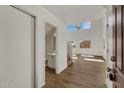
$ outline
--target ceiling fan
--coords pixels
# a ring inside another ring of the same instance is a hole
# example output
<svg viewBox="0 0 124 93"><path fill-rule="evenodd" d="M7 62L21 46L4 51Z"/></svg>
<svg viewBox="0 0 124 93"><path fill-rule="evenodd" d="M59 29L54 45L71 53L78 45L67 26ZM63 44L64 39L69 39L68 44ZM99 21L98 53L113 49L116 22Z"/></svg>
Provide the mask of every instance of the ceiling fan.
<svg viewBox="0 0 124 93"><path fill-rule="evenodd" d="M92 25L91 22L87 21L85 22L81 22L78 24L69 24L67 27L68 31L71 32L82 30L91 29Z"/></svg>

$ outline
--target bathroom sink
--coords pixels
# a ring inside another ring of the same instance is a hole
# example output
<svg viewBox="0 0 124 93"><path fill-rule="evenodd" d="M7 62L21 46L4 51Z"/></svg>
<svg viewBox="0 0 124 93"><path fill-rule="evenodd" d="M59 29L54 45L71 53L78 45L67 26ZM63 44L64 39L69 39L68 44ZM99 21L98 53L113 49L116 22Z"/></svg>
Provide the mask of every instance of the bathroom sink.
<svg viewBox="0 0 124 93"><path fill-rule="evenodd" d="M56 54L55 52L51 52L49 53L48 54L48 55L53 56L57 55Z"/></svg>

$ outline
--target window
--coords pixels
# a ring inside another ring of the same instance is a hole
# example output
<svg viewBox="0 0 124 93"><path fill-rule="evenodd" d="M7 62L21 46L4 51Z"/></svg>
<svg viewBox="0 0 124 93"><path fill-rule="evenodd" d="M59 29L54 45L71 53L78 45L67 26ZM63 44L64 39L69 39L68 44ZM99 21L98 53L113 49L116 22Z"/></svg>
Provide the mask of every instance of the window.
<svg viewBox="0 0 124 93"><path fill-rule="evenodd" d="M74 24L70 24L67 26L67 30L70 32L75 32L76 30L76 25Z"/></svg>
<svg viewBox="0 0 124 93"><path fill-rule="evenodd" d="M85 22L81 22L80 24L80 28L83 29L91 29L91 22L87 22L89 21Z"/></svg>
<svg viewBox="0 0 124 93"><path fill-rule="evenodd" d="M78 30L82 30L91 29L92 27L92 23L89 21L82 21L84 22L80 22L80 24L71 24L67 25L67 31L70 32L74 32Z"/></svg>

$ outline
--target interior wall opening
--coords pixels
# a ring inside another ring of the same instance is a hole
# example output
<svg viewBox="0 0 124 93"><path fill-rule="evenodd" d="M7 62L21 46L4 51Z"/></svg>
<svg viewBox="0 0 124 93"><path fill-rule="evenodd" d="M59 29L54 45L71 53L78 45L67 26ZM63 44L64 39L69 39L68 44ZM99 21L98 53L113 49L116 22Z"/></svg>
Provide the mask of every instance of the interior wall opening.
<svg viewBox="0 0 124 93"><path fill-rule="evenodd" d="M80 68L80 73L81 73L84 75L81 77L85 78L81 80L87 81L85 79L86 77L90 83L90 84L92 84L91 88L92 87L95 86L94 84L96 84L96 86L100 87L107 87L106 82L106 63L104 58L103 57L103 56L93 53L95 54L91 54L90 52L92 47L92 42L93 44L92 40L84 40L78 41L74 40L70 41L71 40L67 41L67 62L68 68L66 69L70 69L73 68L73 70L78 71ZM84 83L87 84L89 83L89 82ZM97 83L94 83L95 82Z"/></svg>
<svg viewBox="0 0 124 93"><path fill-rule="evenodd" d="M56 74L56 27L55 27L52 25L46 22L45 25L45 77L47 77L46 79L49 79L47 78L49 77L47 73L52 73ZM47 84L47 80L46 81Z"/></svg>

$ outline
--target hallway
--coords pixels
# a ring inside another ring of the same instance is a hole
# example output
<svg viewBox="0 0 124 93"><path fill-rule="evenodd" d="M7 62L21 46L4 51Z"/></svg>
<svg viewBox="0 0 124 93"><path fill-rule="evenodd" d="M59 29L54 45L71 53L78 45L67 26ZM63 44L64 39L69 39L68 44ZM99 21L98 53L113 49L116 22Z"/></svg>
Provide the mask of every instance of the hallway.
<svg viewBox="0 0 124 93"><path fill-rule="evenodd" d="M89 61L83 60L86 58L79 55L78 56L77 62L72 65L69 67L64 71L60 74L59 75L55 75L54 72L48 69L46 71L46 86L45 84L44 88L103 88L107 87L105 85L105 80L106 76L105 71L106 71L105 62L99 62ZM96 57L93 58L102 60L102 58Z"/></svg>

